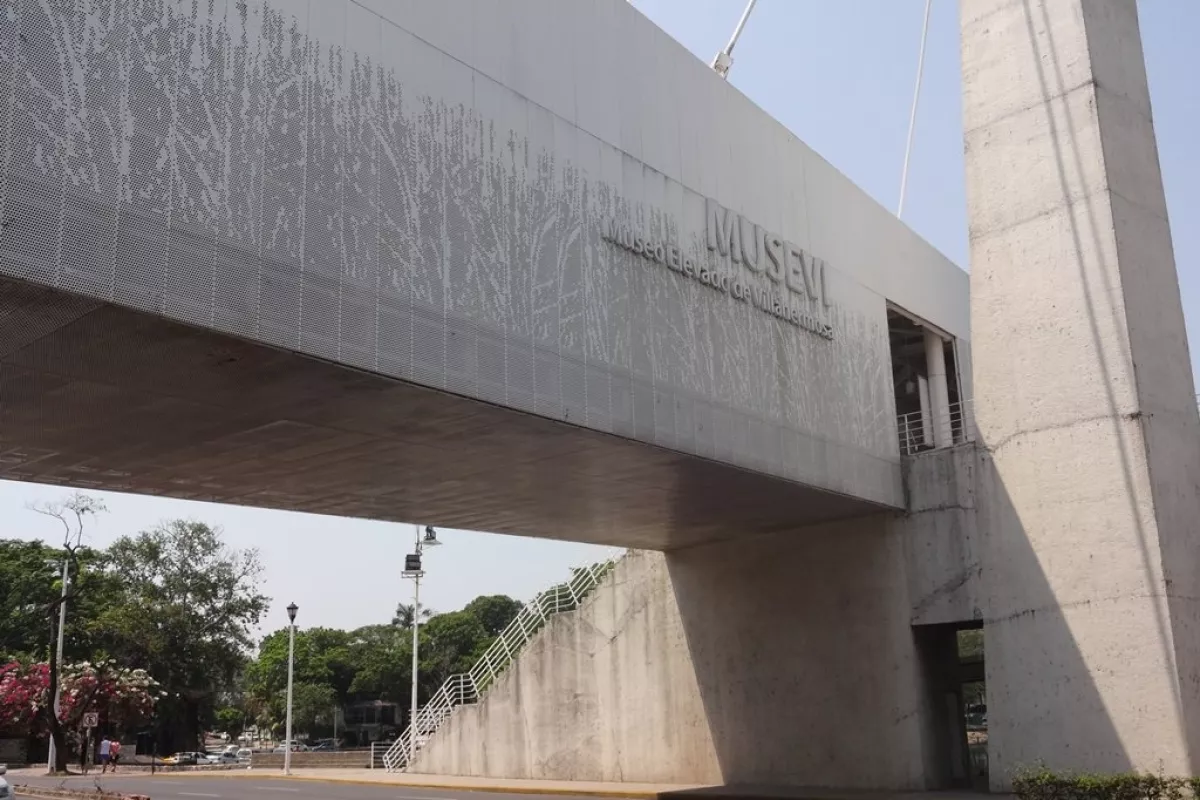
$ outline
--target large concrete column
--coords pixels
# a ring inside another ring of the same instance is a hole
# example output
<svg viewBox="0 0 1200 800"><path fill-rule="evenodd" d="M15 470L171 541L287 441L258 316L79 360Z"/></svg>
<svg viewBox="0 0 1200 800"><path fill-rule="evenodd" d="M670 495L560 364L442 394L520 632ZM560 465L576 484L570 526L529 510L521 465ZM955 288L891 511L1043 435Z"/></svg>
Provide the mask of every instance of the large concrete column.
<svg viewBox="0 0 1200 800"><path fill-rule="evenodd" d="M940 335L931 331L924 331L924 344L929 385L930 403L930 415L935 448L949 447L953 443L952 439L947 378L944 351L944 341Z"/></svg>
<svg viewBox="0 0 1200 800"><path fill-rule="evenodd" d="M1200 734L1200 617L1196 521L1200 519L1200 431L1134 0L964 0L960 3L971 260L971 301L976 421L987 453L980 501L992 782L999 789L1015 768L1041 761L1052 767L1107 771L1132 769L1192 775Z"/></svg>

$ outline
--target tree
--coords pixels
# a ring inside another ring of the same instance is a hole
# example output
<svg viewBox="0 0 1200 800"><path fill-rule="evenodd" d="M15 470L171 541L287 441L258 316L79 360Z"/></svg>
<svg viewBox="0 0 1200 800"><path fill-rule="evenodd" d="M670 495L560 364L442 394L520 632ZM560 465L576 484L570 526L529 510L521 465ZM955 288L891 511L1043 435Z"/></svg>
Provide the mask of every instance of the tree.
<svg viewBox="0 0 1200 800"><path fill-rule="evenodd" d="M505 595L479 596L469 603L463 610L479 619L488 636L493 637L503 631L518 614L523 606L521 602Z"/></svg>
<svg viewBox="0 0 1200 800"><path fill-rule="evenodd" d="M336 701L345 701L355 677L355 668L352 663L351 634L340 630L324 628L315 628L295 632L294 682L328 687L332 691ZM267 635L261 643L257 658L247 667L245 681L246 692L261 702L272 703L286 688L290 629L284 628Z"/></svg>
<svg viewBox="0 0 1200 800"><path fill-rule="evenodd" d="M401 602L397 605L395 613L392 621L392 625L400 628L412 629L415 617L415 606ZM423 621L427 620L433 616L433 610L424 606L421 610L421 617Z"/></svg>
<svg viewBox="0 0 1200 800"><path fill-rule="evenodd" d="M120 728L140 725L150 718L161 692L157 682L143 670L121 668L111 661L102 661L95 663L63 664L59 673L63 689L58 720L63 730L79 729L85 712L98 712L103 727ZM19 661L0 666L0 728L15 732L28 732L44 723L44 715L40 712L51 705L52 697L49 665L45 662L23 665Z"/></svg>
<svg viewBox="0 0 1200 800"><path fill-rule="evenodd" d="M350 695L358 699L399 701L406 697L411 683L411 637L408 633L390 625L376 625L359 628L351 633L350 657L354 668L354 678L349 690Z"/></svg>
<svg viewBox="0 0 1200 800"><path fill-rule="evenodd" d="M61 628L65 627L66 612L72 602L84 596L88 584L80 578L80 555L86 518L106 510L102 501L80 493L76 493L64 500L32 505L31 510L57 520L63 528L62 567L58 596L52 597L41 607L49 625L49 658L46 670L48 701L40 706L41 715L50 732L55 752L54 772L65 772L67 768L67 752L64 729L57 712L60 682L60 657L57 646ZM65 648L65 630L61 630L63 636Z"/></svg>
<svg viewBox="0 0 1200 800"><path fill-rule="evenodd" d="M420 630L420 688L423 701L433 694L451 674L468 671L491 641L481 621L474 615L465 611L456 611L435 616Z"/></svg>
<svg viewBox="0 0 1200 800"><path fill-rule="evenodd" d="M341 697L347 693L354 677L354 668L350 662L351 634L335 629L316 628L297 631L295 635L295 652L293 665L294 681L299 682L329 685ZM263 639L257 657L246 669L246 687L248 692L260 698L269 697L286 688L289 645L289 630L284 628L273 632Z"/></svg>
<svg viewBox="0 0 1200 800"><path fill-rule="evenodd" d="M98 625L105 631L107 649L125 662L146 667L161 680L168 695L159 706L161 746L165 749L190 749L199 739L202 723L212 719L220 691L231 686L244 667L253 629L267 609L268 599L258 591L262 568L255 550L238 551L226 548L219 530L197 521L173 520L132 537L122 537L109 548L106 569L122 588L104 607Z"/></svg>
<svg viewBox="0 0 1200 800"><path fill-rule="evenodd" d="M61 551L38 541L33 542L0 540L0 661L45 653L49 626L45 611L54 606L60 595L60 587L54 586L59 579L59 571L52 563L61 558Z"/></svg>
<svg viewBox="0 0 1200 800"><path fill-rule="evenodd" d="M232 739L236 739L246 727L247 714L243 709L233 706L224 706L217 709L214 714L214 729L218 732L226 734Z"/></svg>
<svg viewBox="0 0 1200 800"><path fill-rule="evenodd" d="M61 598L61 577L62 549L40 541L0 540L0 662L15 660L27 662L46 660L54 635L49 630L57 621L57 605ZM81 546L77 551L77 568L71 577L72 587L64 639L64 658L69 661L80 661L90 658L103 649L102 634L95 628L100 608L117 589L104 571L105 552ZM48 610L54 610L54 620L48 618Z"/></svg>
<svg viewBox="0 0 1200 800"><path fill-rule="evenodd" d="M331 725L337 701L333 688L325 684L311 683L295 683L293 689L293 736L298 732L311 733L320 725ZM286 713L286 688L279 698L284 707L280 717L282 719Z"/></svg>
<svg viewBox="0 0 1200 800"><path fill-rule="evenodd" d="M353 635L345 631L326 628L315 628L295 632L294 693L303 692L303 700L309 709L304 716L306 731L319 724L332 724L333 709L348 699L357 672L352 648ZM289 640L289 628L284 628L267 635L260 646L257 658L247 667L245 678L246 693L254 702L260 723L276 730L284 722ZM302 696L297 693L293 703L294 717Z"/></svg>
<svg viewBox="0 0 1200 800"><path fill-rule="evenodd" d="M28 731L40 718L40 709L45 703L45 694L48 683L48 664L25 666L16 660L0 666L0 731L12 736L28 735Z"/></svg>

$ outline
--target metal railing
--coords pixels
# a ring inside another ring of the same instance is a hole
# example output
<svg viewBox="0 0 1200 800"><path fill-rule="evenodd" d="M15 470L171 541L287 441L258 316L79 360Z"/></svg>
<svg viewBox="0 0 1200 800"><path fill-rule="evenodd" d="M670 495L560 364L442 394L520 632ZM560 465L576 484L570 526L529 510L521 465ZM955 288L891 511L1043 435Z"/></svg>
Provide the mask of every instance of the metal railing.
<svg viewBox="0 0 1200 800"><path fill-rule="evenodd" d="M419 711L408 727L381 757L387 771L397 771L407 767L413 750L413 737L416 736L416 751L420 749L459 705L476 703L552 615L576 609L615 565L617 559L613 558L589 566L576 569L570 580L540 594L526 604L468 672L452 675Z"/></svg>
<svg viewBox="0 0 1200 800"><path fill-rule="evenodd" d="M948 414L927 416L922 410L898 416L899 447L901 455L910 455L943 447L948 447L975 440L975 432L973 419L971 415L971 401L949 404Z"/></svg>

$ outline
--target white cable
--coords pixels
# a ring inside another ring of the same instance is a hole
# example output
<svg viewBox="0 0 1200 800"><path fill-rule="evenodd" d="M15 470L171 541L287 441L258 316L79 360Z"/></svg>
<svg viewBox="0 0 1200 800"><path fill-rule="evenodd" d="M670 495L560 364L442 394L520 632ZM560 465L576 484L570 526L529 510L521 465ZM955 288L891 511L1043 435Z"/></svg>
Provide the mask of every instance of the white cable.
<svg viewBox="0 0 1200 800"><path fill-rule="evenodd" d="M922 33L919 54L916 82L910 117L903 165L897 216L901 218L904 206L909 168L920 94L932 0L926 0Z"/></svg>

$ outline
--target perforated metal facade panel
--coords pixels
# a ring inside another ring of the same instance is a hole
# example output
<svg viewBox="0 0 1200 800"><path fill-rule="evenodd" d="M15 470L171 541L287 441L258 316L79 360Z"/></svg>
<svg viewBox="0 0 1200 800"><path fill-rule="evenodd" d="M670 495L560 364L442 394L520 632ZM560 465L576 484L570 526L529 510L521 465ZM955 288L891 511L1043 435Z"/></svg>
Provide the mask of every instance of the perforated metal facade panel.
<svg viewBox="0 0 1200 800"><path fill-rule="evenodd" d="M889 505L901 505L882 294L860 284L861 266L840 239L872 235L853 226L833 239L814 226L810 192L825 192L830 208L846 203L844 180L771 121L714 78L640 16L629 29L666 77L643 80L591 43L588 29L613 31L631 11L615 0L467 4L448 3L396 2L355 3L348 0L16 0L0 11L3 181L0 185L0 274L427 386ZM832 341L603 239L610 219L726 274L745 269L706 245L708 198L828 262L827 297L800 298L801 310L833 329ZM874 221L875 205L855 196L858 217ZM679 96L645 94L666 80Z"/></svg>

